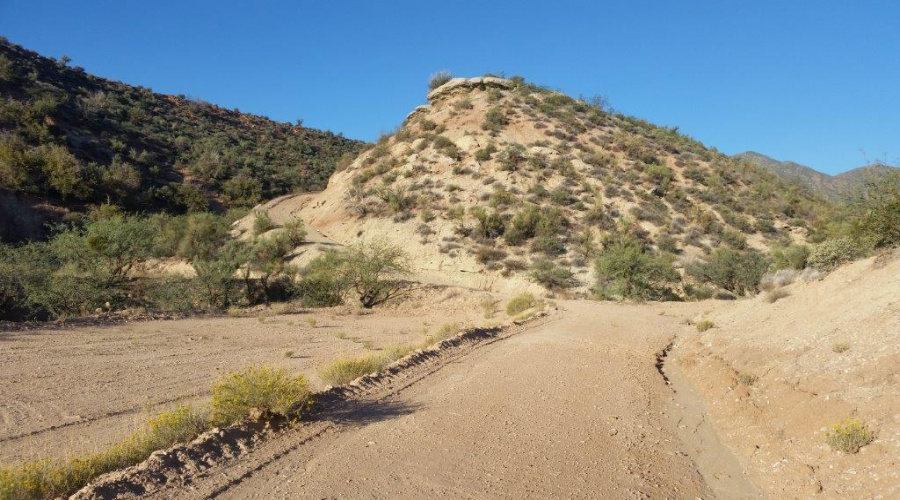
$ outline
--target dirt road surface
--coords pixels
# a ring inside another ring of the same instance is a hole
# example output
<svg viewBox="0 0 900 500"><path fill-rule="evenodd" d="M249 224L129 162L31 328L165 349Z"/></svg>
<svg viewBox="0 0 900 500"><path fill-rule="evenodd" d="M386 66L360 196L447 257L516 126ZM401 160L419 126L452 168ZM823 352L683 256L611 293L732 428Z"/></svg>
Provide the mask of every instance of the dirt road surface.
<svg viewBox="0 0 900 500"><path fill-rule="evenodd" d="M473 347L471 351L451 358L412 385L401 386L339 414L323 414L315 421L267 442L245 456L155 492L155 498L423 498L758 498L755 490L745 478L735 458L703 426L703 419L687 415L696 408L689 400L677 401L658 368L660 354L669 346L688 312L684 305L636 306L590 302L567 302L544 323L504 339ZM691 455L702 447L704 458L695 462Z"/></svg>

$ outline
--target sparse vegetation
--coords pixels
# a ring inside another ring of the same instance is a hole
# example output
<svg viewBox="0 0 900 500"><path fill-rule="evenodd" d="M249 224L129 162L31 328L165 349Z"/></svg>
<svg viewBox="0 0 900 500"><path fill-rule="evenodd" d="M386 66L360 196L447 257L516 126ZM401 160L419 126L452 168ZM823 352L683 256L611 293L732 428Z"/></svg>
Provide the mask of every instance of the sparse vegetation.
<svg viewBox="0 0 900 500"><path fill-rule="evenodd" d="M742 372L737 374L737 381L740 385L749 386L753 386L759 378L757 376L751 373Z"/></svg>
<svg viewBox="0 0 900 500"><path fill-rule="evenodd" d="M537 299L530 293L525 292L515 296L509 300L506 306L506 314L509 316L516 316L538 305Z"/></svg>
<svg viewBox="0 0 900 500"><path fill-rule="evenodd" d="M372 354L361 357L353 358L339 358L332 361L319 370L319 375L324 381L333 385L341 385L346 384L364 375L379 371L391 361L384 355L376 354Z"/></svg>
<svg viewBox="0 0 900 500"><path fill-rule="evenodd" d="M831 448L849 454L853 454L858 453L861 448L874 440L875 434L866 423L859 419L849 418L844 421L830 426L826 433L826 441Z"/></svg>
<svg viewBox="0 0 900 500"><path fill-rule="evenodd" d="M706 262L693 265L687 268L688 273L702 283L710 283L730 292L739 295L747 293L756 292L760 281L768 268L768 262L764 256L754 251L739 251L727 248L718 248L709 258Z"/></svg>
<svg viewBox="0 0 900 500"><path fill-rule="evenodd" d="M696 322L695 327L698 332L704 332L714 327L715 323L710 320L703 320Z"/></svg>
<svg viewBox="0 0 900 500"><path fill-rule="evenodd" d="M216 425L228 425L249 416L252 410L267 411L282 415L288 415L307 404L310 393L308 382L304 376L290 377L283 368L272 368L264 366L252 366L243 370L222 377L212 388L211 412L211 421Z"/></svg>
<svg viewBox="0 0 900 500"><path fill-rule="evenodd" d="M431 90L437 89L439 87L448 82L453 78L451 73L446 70L441 70L431 75L429 79L428 89Z"/></svg>
<svg viewBox="0 0 900 500"><path fill-rule="evenodd" d="M650 300L670 297L674 294L668 286L679 278L668 258L648 252L636 241L620 241L612 244L599 253L596 262L597 287L595 292L604 297L617 297L640 300Z"/></svg>
<svg viewBox="0 0 900 500"><path fill-rule="evenodd" d="M777 289L769 291L765 294L764 298L767 303L773 303L781 299L789 296L791 294L787 290L781 289Z"/></svg>
<svg viewBox="0 0 900 500"><path fill-rule="evenodd" d="M831 350L836 353L840 354L850 350L851 346L849 342L836 342L831 345Z"/></svg>
<svg viewBox="0 0 900 500"><path fill-rule="evenodd" d="M533 263L530 269L529 274L532 280L551 290L563 290L577 286L578 283L572 271L557 264L549 260L540 260Z"/></svg>

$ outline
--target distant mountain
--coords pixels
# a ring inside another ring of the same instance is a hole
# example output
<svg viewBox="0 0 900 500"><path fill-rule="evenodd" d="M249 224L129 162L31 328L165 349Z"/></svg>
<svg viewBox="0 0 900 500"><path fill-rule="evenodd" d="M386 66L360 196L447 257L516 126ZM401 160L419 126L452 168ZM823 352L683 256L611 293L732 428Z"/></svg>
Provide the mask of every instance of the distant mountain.
<svg viewBox="0 0 900 500"><path fill-rule="evenodd" d="M94 76L77 67L69 67L67 58L50 59L0 38L0 240L10 241L41 236L46 219L58 219L64 214L76 215L92 205L111 202L130 212L177 212L247 206L287 193L323 189L342 155L355 156L365 144L330 133L240 112L184 97L156 93L148 89Z"/></svg>
<svg viewBox="0 0 900 500"><path fill-rule="evenodd" d="M802 186L832 202L838 202L846 199L850 196L869 178L882 176L889 172L899 170L896 168L881 164L874 164L861 167L833 176L818 171L810 167L790 161L780 161L756 152L749 151L735 155L733 157L765 168L785 179L796 183Z"/></svg>

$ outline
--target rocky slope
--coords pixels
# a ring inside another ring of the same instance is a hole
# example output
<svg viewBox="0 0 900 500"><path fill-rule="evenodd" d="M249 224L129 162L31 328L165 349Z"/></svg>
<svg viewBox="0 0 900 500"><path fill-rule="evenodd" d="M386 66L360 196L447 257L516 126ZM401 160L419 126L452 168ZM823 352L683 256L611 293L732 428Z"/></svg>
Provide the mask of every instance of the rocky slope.
<svg viewBox="0 0 900 500"><path fill-rule="evenodd" d="M12 221L0 223L0 241L36 237L42 233L44 220L62 216L67 210L81 211L89 204L112 202L132 211L155 210L179 211L249 205L297 190L322 189L342 155L356 155L363 143L329 133L222 108L194 99L155 93L151 90L93 76L78 67L69 67L66 61L47 58L0 38L0 221Z"/></svg>
<svg viewBox="0 0 900 500"><path fill-rule="evenodd" d="M611 113L565 95L514 79L487 78L453 79L428 95L428 103L414 110L394 134L383 137L345 169L335 173L323 193L285 197L260 207L278 221L299 216L328 243L343 244L374 238L388 238L408 249L420 274L432 280L480 287L508 289L529 286L528 271L536 265L573 271L575 289L585 290L593 283L591 257L602 243L617 234L631 233L652 248L676 256L676 268L721 246L762 249L806 238L806 226L825 206L820 200L762 168L727 157L671 129L658 127L641 120ZM246 230L251 224L250 217L238 226Z"/></svg>

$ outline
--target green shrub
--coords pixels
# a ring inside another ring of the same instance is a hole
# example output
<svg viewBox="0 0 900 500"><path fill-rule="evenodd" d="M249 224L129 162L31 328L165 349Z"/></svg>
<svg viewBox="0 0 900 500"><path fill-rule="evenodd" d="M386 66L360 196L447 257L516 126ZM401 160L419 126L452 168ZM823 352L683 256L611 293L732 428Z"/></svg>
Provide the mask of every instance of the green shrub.
<svg viewBox="0 0 900 500"><path fill-rule="evenodd" d="M850 212L853 222L852 232L854 237L858 242L876 249L900 245L900 172L892 171L880 177L873 176L866 181L856 200L852 203Z"/></svg>
<svg viewBox="0 0 900 500"><path fill-rule="evenodd" d="M823 271L830 271L842 264L850 261L857 257L859 248L853 240L847 237L839 237L826 240L813 246L808 259L808 263L810 266Z"/></svg>
<svg viewBox="0 0 900 500"><path fill-rule="evenodd" d="M408 256L401 248L382 240L375 240L365 243L360 243L353 245L346 250L345 278L349 284L350 288L356 292L363 307L370 308L383 303L401 294L406 289L406 280L411 272Z"/></svg>
<svg viewBox="0 0 900 500"><path fill-rule="evenodd" d="M259 236L277 227L267 212L259 210L261 211L255 211L253 223L253 236Z"/></svg>
<svg viewBox="0 0 900 500"><path fill-rule="evenodd" d="M539 260L532 264L529 275L532 280L551 290L558 290L571 288L579 284L571 270L560 266L549 260Z"/></svg>
<svg viewBox="0 0 900 500"><path fill-rule="evenodd" d="M327 307L341 304L350 287L349 279L344 270L346 263L344 255L334 250L329 250L311 261L301 272L301 280L298 286L298 293L304 305L311 307Z"/></svg>
<svg viewBox="0 0 900 500"><path fill-rule="evenodd" d="M599 253L595 265L597 280L597 292L603 296L614 296L638 300L649 300L670 298L673 294L668 285L678 280L678 274L672 266L671 260L667 256L648 253L638 242L616 242Z"/></svg>
<svg viewBox="0 0 900 500"><path fill-rule="evenodd" d="M302 220L298 218L292 218L284 224L284 230L287 237L292 246L296 247L302 244L305 240L308 233Z"/></svg>
<svg viewBox="0 0 900 500"><path fill-rule="evenodd" d="M498 107L492 107L485 115L485 119L482 125L483 129L493 132L497 132L501 131L508 121L502 109Z"/></svg>
<svg viewBox="0 0 900 500"><path fill-rule="evenodd" d="M770 256L772 261L771 270L775 271L785 269L803 270L807 265L810 254L810 248L805 245L791 245L774 249Z"/></svg>
<svg viewBox="0 0 900 500"><path fill-rule="evenodd" d="M701 282L715 285L732 293L740 295L750 292L756 292L759 283L768 268L768 261L760 253L753 251L741 252L727 248L719 248L709 257L708 261L690 266L687 270L689 274Z"/></svg>
<svg viewBox="0 0 900 500"><path fill-rule="evenodd" d="M308 382L304 376L290 377L283 368L274 368L263 366L252 366L240 371L229 374L219 379L212 388L211 411L211 420L216 425L226 425L234 423L250 415L252 410L267 411L286 416L302 408L308 403L310 392Z"/></svg>
<svg viewBox="0 0 900 500"><path fill-rule="evenodd" d="M872 442L875 437L874 433L865 422L858 419L847 418L844 422L835 424L829 427L826 433L826 441L833 449L841 451L848 454L855 454L864 446Z"/></svg>
<svg viewBox="0 0 900 500"><path fill-rule="evenodd" d="M510 316L515 316L523 312L536 306L538 302L536 298L531 294L526 292L515 296L511 299L509 301L506 306L506 313Z"/></svg>

